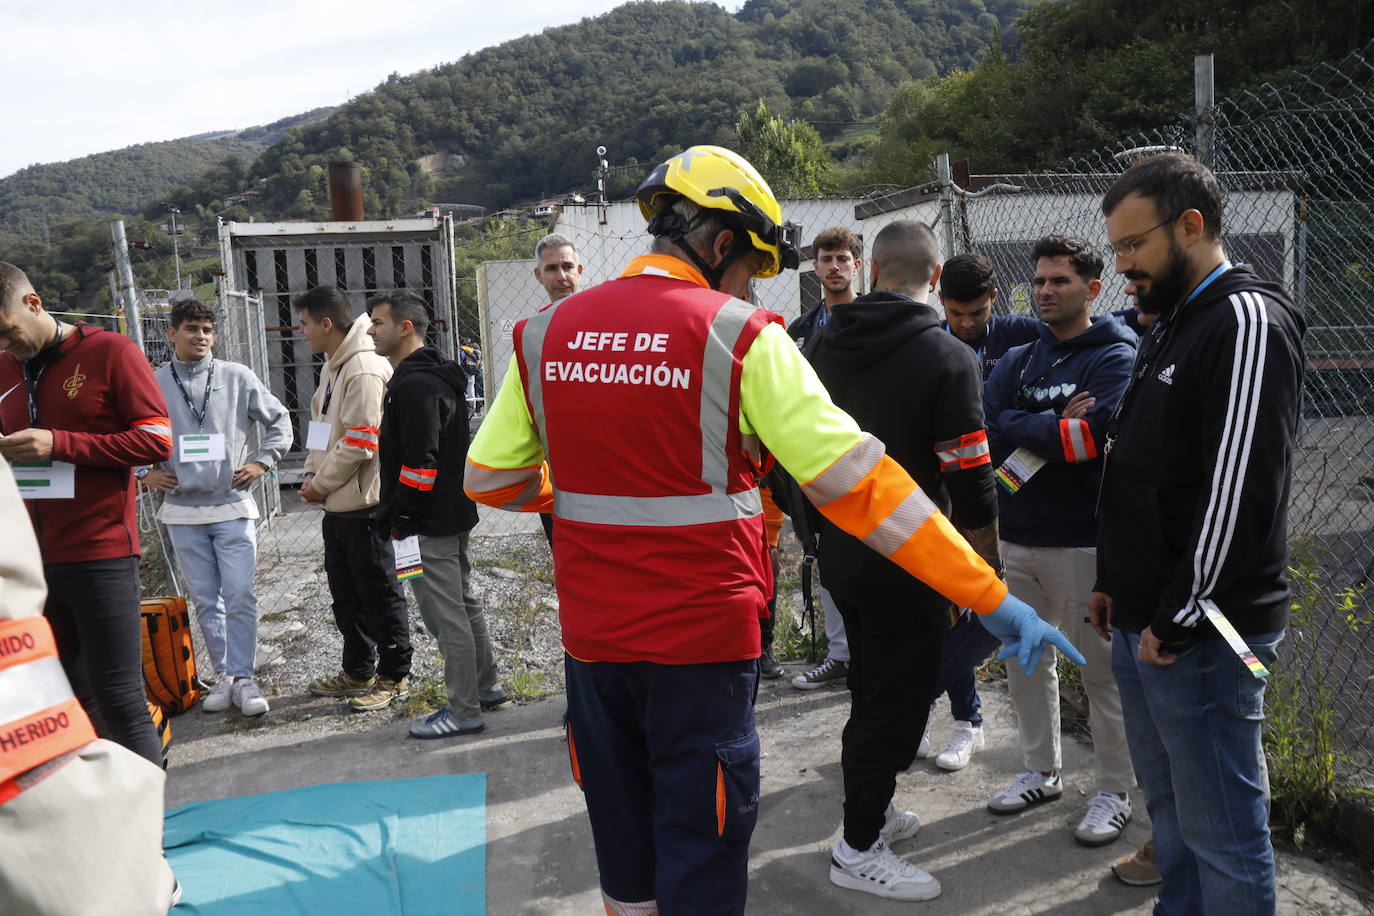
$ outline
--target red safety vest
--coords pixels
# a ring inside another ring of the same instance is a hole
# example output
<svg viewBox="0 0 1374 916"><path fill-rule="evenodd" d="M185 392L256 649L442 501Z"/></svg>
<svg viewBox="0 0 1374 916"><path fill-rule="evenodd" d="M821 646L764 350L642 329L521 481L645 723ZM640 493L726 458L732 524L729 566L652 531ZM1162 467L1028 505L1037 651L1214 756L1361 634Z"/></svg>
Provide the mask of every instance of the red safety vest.
<svg viewBox="0 0 1374 916"><path fill-rule="evenodd" d="M32 616L12 619L0 619L0 805L16 796L23 788L19 776L55 758L96 740L96 734L87 715L74 695L58 657L50 625L45 617Z"/></svg>
<svg viewBox="0 0 1374 916"><path fill-rule="evenodd" d="M742 437L738 424L742 359L763 326L781 318L709 288L689 264L661 255L637 257L622 277L555 303L515 327L514 342L525 396L547 456L554 493L554 553L564 646L581 660L681 664L744 660L760 655L759 619L771 587L757 482L766 460L756 437Z"/></svg>

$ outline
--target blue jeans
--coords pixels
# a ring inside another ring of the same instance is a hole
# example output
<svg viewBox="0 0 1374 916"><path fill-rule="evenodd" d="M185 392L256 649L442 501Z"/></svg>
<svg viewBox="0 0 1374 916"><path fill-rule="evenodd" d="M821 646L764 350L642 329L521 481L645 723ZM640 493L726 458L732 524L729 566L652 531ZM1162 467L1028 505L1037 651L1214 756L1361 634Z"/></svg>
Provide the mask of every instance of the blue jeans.
<svg viewBox="0 0 1374 916"><path fill-rule="evenodd" d="M1001 644L999 639L988 632L974 614L969 614L956 626L945 631L941 664L935 695L948 693L951 715L954 720L968 722L975 726L982 726L981 701L976 688L977 683L975 671Z"/></svg>
<svg viewBox="0 0 1374 916"><path fill-rule="evenodd" d="M255 663L258 617L254 586L256 563L255 520L244 518L209 524L176 524L167 526L195 611L207 652L216 673L235 677L253 677Z"/></svg>
<svg viewBox="0 0 1374 916"><path fill-rule="evenodd" d="M1153 828L1156 862L1164 879L1155 916L1233 914L1260 916L1276 912L1274 858L1268 828L1268 774L1261 743L1265 681L1254 678L1223 640L1203 640L1182 646L1173 665L1160 667L1138 661L1139 635L1118 630L1113 640L1113 670L1118 682L1131 759L1145 793ZM1272 670L1283 631L1245 638L1259 660Z"/></svg>

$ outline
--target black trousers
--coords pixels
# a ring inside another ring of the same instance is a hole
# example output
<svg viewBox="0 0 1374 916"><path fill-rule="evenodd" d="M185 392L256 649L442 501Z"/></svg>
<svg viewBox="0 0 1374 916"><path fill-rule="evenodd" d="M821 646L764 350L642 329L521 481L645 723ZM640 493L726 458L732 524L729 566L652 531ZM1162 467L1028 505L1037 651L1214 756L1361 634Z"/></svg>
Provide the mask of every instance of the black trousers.
<svg viewBox="0 0 1374 916"><path fill-rule="evenodd" d="M390 540L374 529L374 519L342 516L326 513L322 524L326 574L332 597L334 618L343 639L342 670L351 677L365 679L377 674L395 679L409 676L412 656L407 605L402 585L395 577L394 556Z"/></svg>
<svg viewBox="0 0 1374 916"><path fill-rule="evenodd" d="M133 556L92 561L44 565L49 592L43 613L52 626L60 660L76 695L88 713L98 734L162 767L161 746L146 703L142 659L138 557Z"/></svg>
<svg viewBox="0 0 1374 916"><path fill-rule="evenodd" d="M947 601L927 589L896 589L886 586L827 586L844 620L851 655L847 683L851 696L851 713L842 735L842 769L844 785L844 839L855 850L867 850L876 840L895 789L895 776L913 763L926 725L940 670Z"/></svg>

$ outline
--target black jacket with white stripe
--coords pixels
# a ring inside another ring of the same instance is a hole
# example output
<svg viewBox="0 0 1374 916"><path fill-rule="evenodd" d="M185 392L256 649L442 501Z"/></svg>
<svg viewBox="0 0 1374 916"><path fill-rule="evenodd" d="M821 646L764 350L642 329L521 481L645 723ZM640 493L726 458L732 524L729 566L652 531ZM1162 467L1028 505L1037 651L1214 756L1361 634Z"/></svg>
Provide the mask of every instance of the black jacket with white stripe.
<svg viewBox="0 0 1374 916"><path fill-rule="evenodd" d="M1168 320L1161 316L1141 342L1132 381L1111 424L1101 495L1097 590L1113 596L1113 625L1134 633L1147 627L1166 644L1219 637L1205 613L1212 606L1224 613L1243 636L1281 630L1287 620L1287 510L1303 370L1304 317L1279 286L1259 279L1246 265L1226 271Z"/></svg>

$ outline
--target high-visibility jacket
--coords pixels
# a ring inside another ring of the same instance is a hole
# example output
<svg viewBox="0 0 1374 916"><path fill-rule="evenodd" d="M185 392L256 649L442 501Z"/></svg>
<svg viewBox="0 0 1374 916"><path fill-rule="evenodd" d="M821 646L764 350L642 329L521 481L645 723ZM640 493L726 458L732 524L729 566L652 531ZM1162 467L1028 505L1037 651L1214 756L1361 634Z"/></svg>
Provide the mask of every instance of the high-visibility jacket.
<svg viewBox="0 0 1374 916"><path fill-rule="evenodd" d="M123 914L165 914L174 882L161 850L164 774L159 767L112 742L98 739L59 662L51 629L41 613L47 593L37 541L21 503L9 462L0 461L0 912L8 916L51 916L109 911L114 900Z"/></svg>
<svg viewBox="0 0 1374 916"><path fill-rule="evenodd" d="M989 614L1005 596L1006 588L885 450L833 404L775 316L711 289L691 264L661 255L636 257L621 277L553 304L516 327L514 358L499 392L469 451L465 486L472 499L503 508L556 514L554 551L564 644L571 656L590 661L646 661L675 664L738 660L759 655L758 619L769 588L757 475L771 452L827 517L959 604Z"/></svg>

